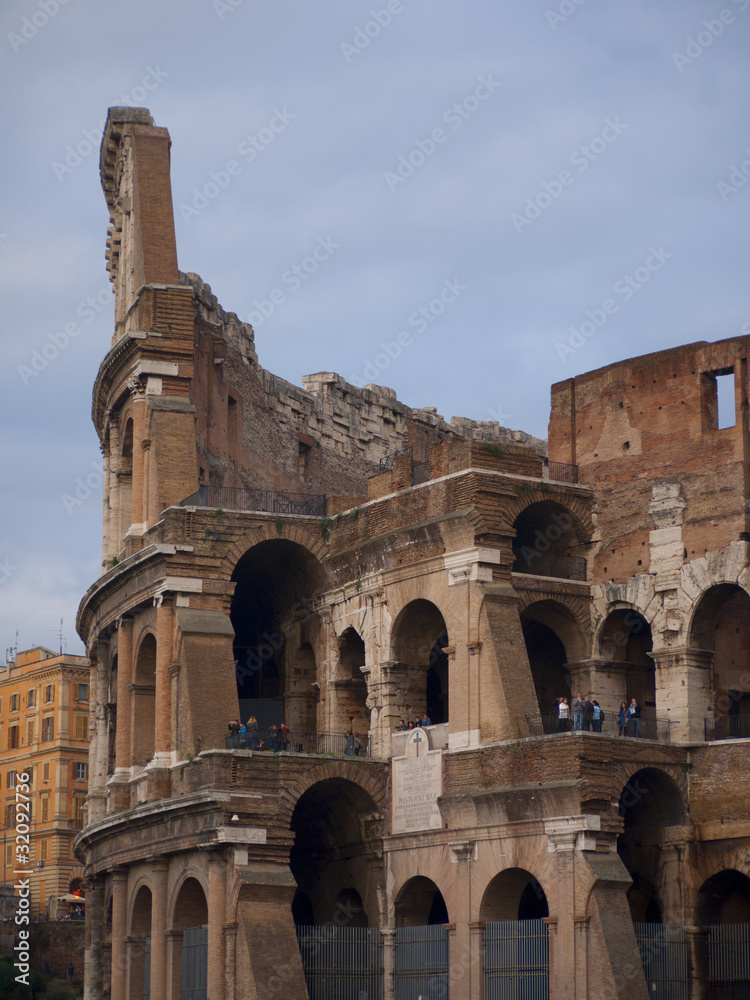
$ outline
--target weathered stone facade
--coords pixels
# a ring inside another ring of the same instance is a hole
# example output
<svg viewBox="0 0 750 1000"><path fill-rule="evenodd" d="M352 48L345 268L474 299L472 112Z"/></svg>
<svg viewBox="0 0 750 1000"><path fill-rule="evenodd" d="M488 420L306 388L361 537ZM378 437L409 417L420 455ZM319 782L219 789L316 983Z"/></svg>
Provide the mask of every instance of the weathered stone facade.
<svg viewBox="0 0 750 1000"><path fill-rule="evenodd" d="M371 996L404 996L403 930L435 927L447 949L447 966L413 988L475 1000L493 995L489 937L538 924L550 957L540 961L553 1000L656 996L639 955L634 922L652 936L645 957L679 944L693 1000L708 995L713 927L750 922L749 651L746 339L696 345L624 363L553 386L549 445L491 424L444 420L432 410L411 410L380 386L356 389L331 372L309 376L300 390L259 367L251 327L223 311L200 278L178 271L169 180L169 138L144 109L111 109L102 145L102 179L112 218L107 258L116 293L116 335L95 383L93 413L105 459L103 573L83 598L77 624L91 657L92 730L88 824L77 842L88 879L87 997L122 999L176 999L197 966L206 982L190 984L212 1000L305 1000L312 975L309 952L298 946L295 927L369 928L381 943L382 979ZM602 704L603 723L557 726L556 699L583 691ZM717 427L714 383L733 372L737 415L734 426ZM617 708L635 697L642 719L621 736ZM227 736L228 720L257 716L260 732ZM426 710L432 724L411 734L394 730ZM281 743L269 727L285 721L291 733Z"/></svg>

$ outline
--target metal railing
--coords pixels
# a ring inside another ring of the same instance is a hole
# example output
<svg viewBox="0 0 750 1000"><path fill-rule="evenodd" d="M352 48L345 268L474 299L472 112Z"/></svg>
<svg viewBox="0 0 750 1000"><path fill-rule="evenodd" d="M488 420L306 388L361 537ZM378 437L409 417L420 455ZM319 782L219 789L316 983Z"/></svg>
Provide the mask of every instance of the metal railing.
<svg viewBox="0 0 750 1000"><path fill-rule="evenodd" d="M733 715L731 716L721 716L717 718L705 718L704 723L705 741L713 741L729 739L750 739L750 715Z"/></svg>
<svg viewBox="0 0 750 1000"><path fill-rule="evenodd" d="M238 750L251 750L261 752L289 752L321 755L371 757L370 737L363 735L352 735L336 733L301 733L291 730L286 733L278 729L270 728L251 735L237 731L229 731L225 737L225 745L227 749Z"/></svg>
<svg viewBox="0 0 750 1000"><path fill-rule="evenodd" d="M530 735L535 736L563 734L577 731L590 732L612 737L617 736L625 738L641 738L667 743L671 742L670 728L676 720L662 719L643 714L639 721L640 725L632 721L622 731L618 723L618 713L604 709L604 719L599 722L592 720L586 729L583 720L578 727L571 707L570 719L560 721L556 712L548 712L527 716Z"/></svg>
<svg viewBox="0 0 750 1000"><path fill-rule="evenodd" d="M357 997L380 998L384 992L384 950L382 934L378 928L355 926L337 926L332 923L319 926L298 925L296 930L308 993L311 1000L338 1000L342 997Z"/></svg>
<svg viewBox="0 0 750 1000"><path fill-rule="evenodd" d="M396 460L401 457L410 457L413 466L413 447L408 447L379 459L379 471L381 472L393 470Z"/></svg>
<svg viewBox="0 0 750 1000"><path fill-rule="evenodd" d="M181 502L179 506L189 506L252 511L322 517L326 516L326 494L295 493L243 487L229 487L204 484L197 491Z"/></svg>
<svg viewBox="0 0 750 1000"><path fill-rule="evenodd" d="M550 480L561 482L578 483L578 465L573 465L559 462L555 462L545 459L544 463L548 470Z"/></svg>
<svg viewBox="0 0 750 1000"><path fill-rule="evenodd" d="M537 551L529 546L525 546L514 552L515 560L511 572L533 575L550 578L556 577L562 579L585 582L587 578L587 564L585 558Z"/></svg>

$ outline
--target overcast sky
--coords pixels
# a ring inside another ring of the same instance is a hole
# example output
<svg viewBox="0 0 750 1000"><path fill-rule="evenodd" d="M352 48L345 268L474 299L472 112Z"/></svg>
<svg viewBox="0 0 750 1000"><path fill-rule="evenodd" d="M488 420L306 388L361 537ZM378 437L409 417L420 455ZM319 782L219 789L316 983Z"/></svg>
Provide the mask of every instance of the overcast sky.
<svg viewBox="0 0 750 1000"><path fill-rule="evenodd" d="M112 304L103 258L108 215L98 176L99 138L109 105L147 106L172 137L172 177L179 265L209 282L224 308L254 322L260 364L294 383L316 371L334 371L356 383L375 381L395 389L400 401L546 436L550 384L615 361L677 345L750 333L747 266L750 194L750 0L628 0L522 0L375 0L271 0L5 0L0 15L2 94L2 210L0 214L3 506L0 558L0 647L59 646L60 618L67 652L83 651L73 625L78 601L100 571L101 505L100 451L90 417L91 386L112 331Z"/></svg>

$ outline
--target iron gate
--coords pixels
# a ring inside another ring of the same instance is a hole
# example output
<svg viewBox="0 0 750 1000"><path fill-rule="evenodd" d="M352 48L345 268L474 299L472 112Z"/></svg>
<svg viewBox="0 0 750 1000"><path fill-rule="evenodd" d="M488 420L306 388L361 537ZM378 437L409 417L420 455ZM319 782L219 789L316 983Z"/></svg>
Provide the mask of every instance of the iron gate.
<svg viewBox="0 0 750 1000"><path fill-rule="evenodd" d="M422 926L397 928L395 934L395 1000L415 1000L420 997L424 1000L449 1000L449 965L448 932L444 925Z"/></svg>
<svg viewBox="0 0 750 1000"><path fill-rule="evenodd" d="M683 925L640 923L633 923L650 997L654 1000L688 1000L690 994L689 979L689 945Z"/></svg>
<svg viewBox="0 0 750 1000"><path fill-rule="evenodd" d="M203 926L184 929L182 947L182 981L181 1000L207 1000L207 928Z"/></svg>
<svg viewBox="0 0 750 1000"><path fill-rule="evenodd" d="M548 927L542 919L515 921L487 922L484 933L484 1000L549 1000L549 968Z"/></svg>
<svg viewBox="0 0 750 1000"><path fill-rule="evenodd" d="M712 925L709 930L708 941L708 979L707 1000L748 1000L750 996L750 923L732 924Z"/></svg>
<svg viewBox="0 0 750 1000"><path fill-rule="evenodd" d="M307 988L310 1000L382 1000L384 975L383 966L383 944L381 932L376 928L327 925L323 926L297 926L297 935Z"/></svg>
<svg viewBox="0 0 750 1000"><path fill-rule="evenodd" d="M144 953L144 981L143 1000L150 1000L150 978L151 956L151 936L148 935L145 940Z"/></svg>

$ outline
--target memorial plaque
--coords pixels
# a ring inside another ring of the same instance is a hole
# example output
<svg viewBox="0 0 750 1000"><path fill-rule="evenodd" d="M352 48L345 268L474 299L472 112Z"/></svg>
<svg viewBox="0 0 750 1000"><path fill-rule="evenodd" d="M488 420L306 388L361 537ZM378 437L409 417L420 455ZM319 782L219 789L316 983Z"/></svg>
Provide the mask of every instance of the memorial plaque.
<svg viewBox="0 0 750 1000"><path fill-rule="evenodd" d="M393 833L406 833L440 828L442 824L441 817L437 804L437 799L442 790L442 750L423 751L417 756L410 747L412 755L392 759L393 774ZM417 752L421 749L417 743Z"/></svg>

